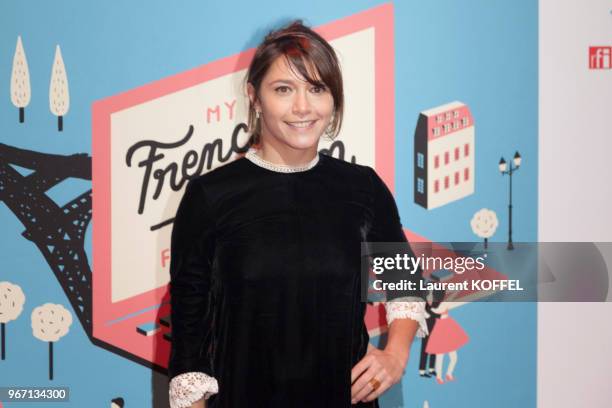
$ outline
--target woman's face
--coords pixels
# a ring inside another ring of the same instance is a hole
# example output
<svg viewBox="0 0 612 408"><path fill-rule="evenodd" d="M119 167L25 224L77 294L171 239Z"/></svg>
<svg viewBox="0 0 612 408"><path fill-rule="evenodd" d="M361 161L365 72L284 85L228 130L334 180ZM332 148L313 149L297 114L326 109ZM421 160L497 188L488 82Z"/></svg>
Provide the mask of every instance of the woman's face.
<svg viewBox="0 0 612 408"><path fill-rule="evenodd" d="M331 121L334 107L333 97L328 88L315 86L296 76L288 66L285 58L281 55L272 64L265 75L260 86L259 99L255 103L255 108L261 112L260 118L261 124L261 138L263 143L270 143L280 148L287 147L293 149L302 150L317 147L319 139ZM248 83L250 100L255 100L255 91L252 85Z"/></svg>

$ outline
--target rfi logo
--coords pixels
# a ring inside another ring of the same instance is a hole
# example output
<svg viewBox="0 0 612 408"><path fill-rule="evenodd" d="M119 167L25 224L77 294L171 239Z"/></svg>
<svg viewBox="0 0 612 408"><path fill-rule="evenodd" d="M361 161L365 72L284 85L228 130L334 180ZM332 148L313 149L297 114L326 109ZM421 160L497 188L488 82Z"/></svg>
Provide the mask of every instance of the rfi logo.
<svg viewBox="0 0 612 408"><path fill-rule="evenodd" d="M589 69L612 69L612 46L590 46L589 49Z"/></svg>

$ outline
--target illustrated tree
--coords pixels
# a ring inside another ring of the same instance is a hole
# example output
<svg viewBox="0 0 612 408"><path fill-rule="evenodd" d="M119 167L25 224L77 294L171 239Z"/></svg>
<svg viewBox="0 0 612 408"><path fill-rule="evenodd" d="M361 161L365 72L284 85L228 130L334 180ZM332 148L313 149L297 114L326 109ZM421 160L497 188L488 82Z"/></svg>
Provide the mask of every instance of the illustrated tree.
<svg viewBox="0 0 612 408"><path fill-rule="evenodd" d="M58 131L63 131L63 116L66 115L69 109L69 102L70 102L67 76L59 44L57 45L52 69L49 94L50 111L58 117Z"/></svg>
<svg viewBox="0 0 612 408"><path fill-rule="evenodd" d="M18 37L13 62L10 91L12 104L19 109L19 122L23 123L25 119L25 107L29 104L31 97L31 92L29 72L26 56L20 35Z"/></svg>
<svg viewBox="0 0 612 408"><path fill-rule="evenodd" d="M484 239L484 246L486 250L488 246L488 238L494 235L498 225L498 220L495 212L489 209L483 208L474 214L471 220L471 227L473 232L479 237Z"/></svg>
<svg viewBox="0 0 612 408"><path fill-rule="evenodd" d="M16 320L20 315L23 309L23 306L25 302L25 295L20 287L7 281L0 282L0 318L1 340L1 359L5 361L5 327L8 322L12 320Z"/></svg>
<svg viewBox="0 0 612 408"><path fill-rule="evenodd" d="M34 336L40 340L45 341L49 343L49 379L53 381L53 343L57 341L62 337L67 334L72 323L72 314L60 304L46 303L37 307L32 311L31 318L31 324Z"/></svg>

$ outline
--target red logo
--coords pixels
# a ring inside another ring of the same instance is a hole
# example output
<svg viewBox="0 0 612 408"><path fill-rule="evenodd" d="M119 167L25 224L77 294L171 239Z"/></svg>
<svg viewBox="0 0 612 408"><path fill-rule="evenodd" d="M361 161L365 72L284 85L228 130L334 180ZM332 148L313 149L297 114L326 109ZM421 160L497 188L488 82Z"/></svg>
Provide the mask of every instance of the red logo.
<svg viewBox="0 0 612 408"><path fill-rule="evenodd" d="M589 49L589 69L612 69L612 46L590 46Z"/></svg>

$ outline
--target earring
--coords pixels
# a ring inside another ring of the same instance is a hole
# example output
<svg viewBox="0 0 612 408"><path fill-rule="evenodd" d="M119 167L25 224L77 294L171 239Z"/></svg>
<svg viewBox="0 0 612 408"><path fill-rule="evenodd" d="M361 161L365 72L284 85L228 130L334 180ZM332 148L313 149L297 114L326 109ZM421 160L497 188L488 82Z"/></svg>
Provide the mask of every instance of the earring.
<svg viewBox="0 0 612 408"><path fill-rule="evenodd" d="M325 131L325 134L329 137L331 137L333 133L333 130L332 125L334 120L334 116L332 115L330 122L328 125L328 126Z"/></svg>
<svg viewBox="0 0 612 408"><path fill-rule="evenodd" d="M332 137L331 136L333 132L332 129L331 124L326 128L325 133L328 137Z"/></svg>

